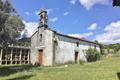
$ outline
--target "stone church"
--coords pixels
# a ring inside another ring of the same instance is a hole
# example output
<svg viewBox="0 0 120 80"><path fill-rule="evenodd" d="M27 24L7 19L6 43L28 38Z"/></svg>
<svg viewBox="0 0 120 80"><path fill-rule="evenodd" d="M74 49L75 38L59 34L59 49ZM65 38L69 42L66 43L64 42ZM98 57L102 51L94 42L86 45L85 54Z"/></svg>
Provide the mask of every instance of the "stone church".
<svg viewBox="0 0 120 80"><path fill-rule="evenodd" d="M41 9L39 14L40 18L39 23L38 30L32 35L31 40L31 49L30 60L32 61L30 61L33 65L37 63L37 64L45 66L50 66L54 64L58 64L75 63L79 63L80 60L86 61L86 53L85 53L88 48L96 48L99 52L100 50L100 45L91 41L86 40L75 37L73 37L59 33L54 30L50 29L47 24L48 17L47 16L47 11L45 9Z"/></svg>

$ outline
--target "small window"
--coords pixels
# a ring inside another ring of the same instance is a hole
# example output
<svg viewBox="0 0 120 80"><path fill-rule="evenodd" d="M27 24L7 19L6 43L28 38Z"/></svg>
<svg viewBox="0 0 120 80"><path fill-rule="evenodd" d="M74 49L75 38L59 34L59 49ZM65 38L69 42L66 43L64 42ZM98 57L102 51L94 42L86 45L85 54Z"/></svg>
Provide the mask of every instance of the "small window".
<svg viewBox="0 0 120 80"><path fill-rule="evenodd" d="M55 39L54 43L57 47L58 45L58 43Z"/></svg>
<svg viewBox="0 0 120 80"><path fill-rule="evenodd" d="M42 13L40 17L43 18L44 17Z"/></svg>
<svg viewBox="0 0 120 80"><path fill-rule="evenodd" d="M42 40L42 34L40 34L40 43Z"/></svg>
<svg viewBox="0 0 120 80"><path fill-rule="evenodd" d="M77 47L79 47L79 42L76 42Z"/></svg>

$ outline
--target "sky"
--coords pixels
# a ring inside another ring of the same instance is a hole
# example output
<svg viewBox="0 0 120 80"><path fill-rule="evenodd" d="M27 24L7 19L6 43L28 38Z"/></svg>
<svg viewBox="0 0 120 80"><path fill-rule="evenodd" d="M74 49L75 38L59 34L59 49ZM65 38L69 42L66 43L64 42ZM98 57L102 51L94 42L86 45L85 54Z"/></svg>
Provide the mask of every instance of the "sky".
<svg viewBox="0 0 120 80"><path fill-rule="evenodd" d="M60 33L66 34L72 36L80 37L83 38L83 37L88 40L93 40L91 41L97 40L102 43L120 43L120 7L113 7L112 4L112 0L10 0L13 6L21 17L25 26L26 26L24 31L22 33L27 30L28 34L28 38L29 37L36 31L38 26L39 18L38 14L41 8L45 8L47 10L48 14L48 27Z"/></svg>

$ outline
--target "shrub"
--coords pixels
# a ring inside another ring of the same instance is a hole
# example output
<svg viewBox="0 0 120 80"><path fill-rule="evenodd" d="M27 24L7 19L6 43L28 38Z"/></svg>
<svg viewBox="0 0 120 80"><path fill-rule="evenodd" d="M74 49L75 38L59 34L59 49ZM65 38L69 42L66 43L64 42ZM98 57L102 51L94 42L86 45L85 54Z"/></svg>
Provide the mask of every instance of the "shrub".
<svg viewBox="0 0 120 80"><path fill-rule="evenodd" d="M84 60L80 60L79 62L82 66L85 62Z"/></svg>
<svg viewBox="0 0 120 80"><path fill-rule="evenodd" d="M94 48L90 48L86 51L87 57L87 61L90 62L96 61L100 59L100 53Z"/></svg>

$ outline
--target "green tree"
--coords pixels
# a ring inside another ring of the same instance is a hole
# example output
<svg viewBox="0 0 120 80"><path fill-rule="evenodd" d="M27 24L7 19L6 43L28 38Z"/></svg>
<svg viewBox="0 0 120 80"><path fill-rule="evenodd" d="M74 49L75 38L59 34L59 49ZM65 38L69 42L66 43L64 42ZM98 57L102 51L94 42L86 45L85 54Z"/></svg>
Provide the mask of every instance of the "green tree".
<svg viewBox="0 0 120 80"><path fill-rule="evenodd" d="M87 57L86 55L87 59L87 61L90 62L96 61L100 59L100 53L96 50L98 49L92 48L88 48L90 49L86 50Z"/></svg>
<svg viewBox="0 0 120 80"><path fill-rule="evenodd" d="M6 45L8 43L12 44L13 43L16 41L17 37L19 37L19 36L21 32L24 28L24 25L21 19L18 15L18 13L16 13L15 8L13 8L9 1L10 0L5 0L4 2L1 0L0 1L0 45L4 45L2 44Z"/></svg>
<svg viewBox="0 0 120 80"><path fill-rule="evenodd" d="M96 43L99 43L98 40L93 41Z"/></svg>
<svg viewBox="0 0 120 80"><path fill-rule="evenodd" d="M0 11L3 11L3 2L0 0Z"/></svg>
<svg viewBox="0 0 120 80"><path fill-rule="evenodd" d="M14 41L15 41L17 37L19 37L21 32L24 28L24 25L21 20L22 19L18 19L20 18L16 16L11 16L6 20L5 25L5 31L8 36L9 40Z"/></svg>
<svg viewBox="0 0 120 80"><path fill-rule="evenodd" d="M29 38L23 37L23 38L18 40L18 44L24 46L30 46L31 39Z"/></svg>
<svg viewBox="0 0 120 80"><path fill-rule="evenodd" d="M120 0L113 0L113 6L120 6Z"/></svg>

